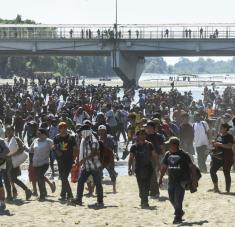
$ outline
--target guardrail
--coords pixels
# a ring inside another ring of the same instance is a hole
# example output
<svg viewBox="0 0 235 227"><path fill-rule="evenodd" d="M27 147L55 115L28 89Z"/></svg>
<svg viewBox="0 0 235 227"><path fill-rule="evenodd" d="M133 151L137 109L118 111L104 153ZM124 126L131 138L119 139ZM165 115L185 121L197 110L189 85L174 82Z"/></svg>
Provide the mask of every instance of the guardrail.
<svg viewBox="0 0 235 227"><path fill-rule="evenodd" d="M9 25L3 24L5 25L0 25L0 39L235 39L235 24L227 25L229 24L208 25L204 26L200 25L145 25L147 26L139 25L118 25L116 30L115 26L109 25L96 25L92 26L92 25L87 26L83 25L72 25L74 26L68 25L66 26L58 25Z"/></svg>

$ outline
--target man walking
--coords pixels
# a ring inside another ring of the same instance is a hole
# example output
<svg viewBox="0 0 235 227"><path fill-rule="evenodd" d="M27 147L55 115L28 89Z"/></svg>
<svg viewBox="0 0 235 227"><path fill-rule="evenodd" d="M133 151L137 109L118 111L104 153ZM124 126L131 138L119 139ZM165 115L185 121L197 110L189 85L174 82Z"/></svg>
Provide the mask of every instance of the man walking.
<svg viewBox="0 0 235 227"><path fill-rule="evenodd" d="M168 169L168 189L169 199L175 211L175 217L173 223L174 224L179 224L183 221L182 218L184 214L182 207L185 192L185 188L183 188L182 183L184 181L188 179L190 179L190 170L192 163L192 162L188 154L181 150L179 148L180 140L176 137L171 137L166 143L169 147L169 151L166 153L162 163L161 172L159 181L159 185L161 186L163 177Z"/></svg>
<svg viewBox="0 0 235 227"><path fill-rule="evenodd" d="M74 136L70 135L67 130L67 125L65 122L61 122L58 127L59 129L59 133L54 139L54 143L56 156L58 164L58 167L60 178L62 182L61 194L59 195L61 196L60 200L65 201L63 200L69 199L68 200L73 198L73 196L71 188L68 179L72 166L74 157L76 155L77 151L76 141Z"/></svg>
<svg viewBox="0 0 235 227"><path fill-rule="evenodd" d="M156 125L153 121L149 121L146 126L146 131L147 135L146 136L146 140L152 143L154 151L156 154L158 158L157 162L155 159L151 161L155 170L156 170L160 168L159 164L159 160L162 154L163 154L163 150L164 138L162 134L156 132ZM158 171L153 171L151 180L150 189L150 196L154 198L159 198L160 194L159 189L157 177L158 177L157 172Z"/></svg>
<svg viewBox="0 0 235 227"><path fill-rule="evenodd" d="M155 170L152 164L153 160L156 164L158 161L158 156L156 152L155 153L154 148L152 144L146 140L146 132L143 130L141 130L136 133L136 142L133 146L132 144L130 151L130 155L128 163L128 174L131 176L135 171L139 190L139 194L141 201L141 208L146 209L144 208L149 208L148 197L150 192L150 188L151 180L153 173ZM135 170L133 170L133 162L135 159Z"/></svg>
<svg viewBox="0 0 235 227"><path fill-rule="evenodd" d="M97 204L94 205L98 208L102 208L104 206L103 201L103 189L101 179L101 163L99 159L99 144L92 132L90 125L84 125L80 128L79 133L81 133L82 139L80 144L79 163L82 166L80 175L78 179L77 190L77 197L75 201L74 199L74 203L81 206L82 204L82 200L84 188L84 185L90 175L92 175L94 183L96 187L97 197Z"/></svg>
<svg viewBox="0 0 235 227"><path fill-rule="evenodd" d="M179 135L180 141L180 146L185 152L189 154L192 160L193 161L194 161L194 157L193 156L195 153L193 145L194 137L194 130L192 126L189 122L189 114L185 112L181 114L181 122Z"/></svg>
<svg viewBox="0 0 235 227"><path fill-rule="evenodd" d="M207 122L201 120L201 116L199 113L195 113L195 123L193 124L194 134L194 140L196 148L197 155L198 161L198 165L200 169L200 171L205 173L207 172L206 159L207 161L208 151L209 141L208 139L209 127L207 123Z"/></svg>

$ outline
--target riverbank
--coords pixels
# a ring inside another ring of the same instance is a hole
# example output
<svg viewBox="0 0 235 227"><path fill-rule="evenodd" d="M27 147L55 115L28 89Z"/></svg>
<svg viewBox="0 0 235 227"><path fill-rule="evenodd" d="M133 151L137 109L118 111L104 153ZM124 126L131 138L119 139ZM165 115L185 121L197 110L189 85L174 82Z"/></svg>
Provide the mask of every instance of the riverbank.
<svg viewBox="0 0 235 227"><path fill-rule="evenodd" d="M213 80L209 78L205 79L206 78L202 78L198 80L185 81L179 80L181 81L174 81L174 85L176 88L179 87L200 87L211 86L213 82L217 86L235 86L235 80L225 80L217 79L213 78ZM139 86L145 88L164 88L171 87L172 80L171 82L167 79L143 79L139 81ZM97 78L90 78L92 79L87 78L86 80L85 78L85 84L88 85L93 85L97 86L100 84L104 84L109 87L114 87L118 86L122 88L123 84L122 80L118 78L114 78L109 81L101 81ZM8 84L13 85L15 80L11 79L0 79L0 85L8 83ZM80 80L79 82L81 86L82 81ZM51 80L52 83L55 80Z"/></svg>
<svg viewBox="0 0 235 227"><path fill-rule="evenodd" d="M30 202L24 202L24 193L18 188L19 194L17 201L17 205L7 204L7 208L12 216L1 216L0 226L8 227L17 226L23 227L64 226L101 227L107 226L118 227L136 227L159 226L172 226L173 210L168 199L166 190L161 191L161 196L160 200L150 200L151 210L143 210L139 208L139 204L138 191L135 177L122 176L118 178L117 187L118 191L117 195L112 193L112 187L107 180L104 182L105 208L100 210L95 210L88 207L88 204L93 204L97 201L95 197L91 198L84 197L84 206L80 207L76 207L65 204L61 204L58 200L60 187L60 183L56 181L57 187L57 191L52 195L48 189L49 196L47 201L42 203L37 201L33 196ZM235 204L234 193L229 195L223 194L216 194L208 191L212 185L210 178L208 174L204 174L201 180L198 192L193 194L186 193L184 205L185 215L185 223L180 226L188 226L199 225L215 227L220 226L234 226L235 221L234 210ZM219 177L221 190L224 191L224 178L221 171ZM76 190L76 184L72 184L74 194ZM232 191L235 192L235 182L233 182ZM235 174L232 174L232 179L235 179Z"/></svg>

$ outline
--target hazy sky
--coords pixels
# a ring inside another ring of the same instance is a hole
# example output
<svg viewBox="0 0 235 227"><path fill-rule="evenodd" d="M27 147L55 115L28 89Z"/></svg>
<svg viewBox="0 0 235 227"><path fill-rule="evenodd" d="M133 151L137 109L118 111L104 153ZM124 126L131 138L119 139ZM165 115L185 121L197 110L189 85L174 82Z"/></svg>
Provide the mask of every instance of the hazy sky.
<svg viewBox="0 0 235 227"><path fill-rule="evenodd" d="M118 23L127 24L148 24L171 23L212 23L216 22L223 23L231 23L235 22L235 0L118 0ZM17 14L21 14L24 20L26 18L33 19L37 22L49 24L97 24L101 23L106 24L113 24L115 20L115 0L6 0L0 0L0 17L8 19L15 18ZM178 58L167 58L169 62L173 63L177 61Z"/></svg>

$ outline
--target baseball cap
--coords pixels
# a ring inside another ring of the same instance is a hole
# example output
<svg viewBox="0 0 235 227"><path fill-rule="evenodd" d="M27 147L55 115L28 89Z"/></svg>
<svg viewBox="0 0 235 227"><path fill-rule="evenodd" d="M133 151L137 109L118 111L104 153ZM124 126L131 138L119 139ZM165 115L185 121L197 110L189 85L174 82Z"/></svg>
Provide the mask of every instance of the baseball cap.
<svg viewBox="0 0 235 227"><path fill-rule="evenodd" d="M105 125L100 125L98 128L98 130L107 130L107 129Z"/></svg>
<svg viewBox="0 0 235 227"><path fill-rule="evenodd" d="M87 119L83 121L83 124L86 125L87 124L88 125L92 125L91 121Z"/></svg>
<svg viewBox="0 0 235 227"><path fill-rule="evenodd" d="M148 121L146 125L146 127L150 127L155 128L156 126L155 122L153 121Z"/></svg>
<svg viewBox="0 0 235 227"><path fill-rule="evenodd" d="M91 130L91 129L90 125L86 124L82 126L81 126L79 130L77 130L77 133L79 133L86 130Z"/></svg>
<svg viewBox="0 0 235 227"><path fill-rule="evenodd" d="M179 146L180 142L179 138L175 137L170 137L168 141L165 142L165 144L174 144Z"/></svg>
<svg viewBox="0 0 235 227"><path fill-rule="evenodd" d="M231 118L231 115L228 113L226 113L221 117L226 118Z"/></svg>
<svg viewBox="0 0 235 227"><path fill-rule="evenodd" d="M67 128L67 123L65 122L60 122L58 126L60 128L65 127L63 128Z"/></svg>

